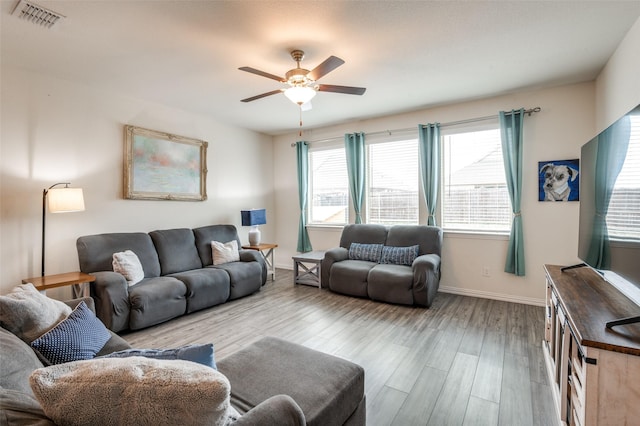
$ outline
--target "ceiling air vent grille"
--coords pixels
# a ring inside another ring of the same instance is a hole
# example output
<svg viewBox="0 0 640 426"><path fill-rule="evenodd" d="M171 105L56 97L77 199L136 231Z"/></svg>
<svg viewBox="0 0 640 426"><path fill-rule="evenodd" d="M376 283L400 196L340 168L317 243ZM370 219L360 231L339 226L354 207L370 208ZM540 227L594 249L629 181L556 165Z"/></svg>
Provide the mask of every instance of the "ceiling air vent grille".
<svg viewBox="0 0 640 426"><path fill-rule="evenodd" d="M65 16L28 1L24 0L19 0L14 9L12 14L26 20L45 27L50 28L61 18L64 18Z"/></svg>

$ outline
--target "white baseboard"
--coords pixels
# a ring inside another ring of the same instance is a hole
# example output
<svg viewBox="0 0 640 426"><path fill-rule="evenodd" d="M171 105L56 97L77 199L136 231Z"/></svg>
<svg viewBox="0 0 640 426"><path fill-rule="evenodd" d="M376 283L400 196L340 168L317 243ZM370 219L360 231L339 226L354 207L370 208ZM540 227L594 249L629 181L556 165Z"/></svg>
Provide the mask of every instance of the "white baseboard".
<svg viewBox="0 0 640 426"><path fill-rule="evenodd" d="M477 290L456 287L444 286L440 286L439 289L440 292L483 298L517 303L538 306L545 306L546 304L544 299L540 299L520 296L516 296L499 293L489 292Z"/></svg>

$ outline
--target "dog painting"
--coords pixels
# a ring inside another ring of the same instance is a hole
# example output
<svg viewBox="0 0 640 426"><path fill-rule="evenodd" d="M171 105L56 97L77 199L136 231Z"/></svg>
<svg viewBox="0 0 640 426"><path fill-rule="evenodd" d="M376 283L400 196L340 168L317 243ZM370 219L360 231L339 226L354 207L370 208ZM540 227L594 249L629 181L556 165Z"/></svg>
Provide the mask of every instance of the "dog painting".
<svg viewBox="0 0 640 426"><path fill-rule="evenodd" d="M539 162L538 170L539 174L539 201L579 201L579 159L568 160L546 161Z"/></svg>

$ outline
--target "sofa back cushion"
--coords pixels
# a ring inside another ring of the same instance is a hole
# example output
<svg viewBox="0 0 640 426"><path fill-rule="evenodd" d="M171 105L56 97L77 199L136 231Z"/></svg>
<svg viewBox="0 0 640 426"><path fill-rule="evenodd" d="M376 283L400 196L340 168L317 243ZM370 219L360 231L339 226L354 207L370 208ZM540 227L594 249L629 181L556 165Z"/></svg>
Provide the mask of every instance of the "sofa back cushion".
<svg viewBox="0 0 640 426"><path fill-rule="evenodd" d="M201 261L203 266L208 266L213 265L211 241L217 241L222 243L226 243L232 240L236 240L239 248L241 244L235 225L211 225L193 229L193 233L195 237L195 244Z"/></svg>
<svg viewBox="0 0 640 426"><path fill-rule="evenodd" d="M10 390L18 391L33 396L29 383L29 377L34 370L43 367L43 365L34 352L26 343L12 333L0 326L0 370L2 373L0 376L0 388Z"/></svg>
<svg viewBox="0 0 640 426"><path fill-rule="evenodd" d="M182 228L180 229L160 230L154 231L149 234L156 248L161 268L162 275L166 275L184 271L203 268L196 248L194 235L192 229Z"/></svg>
<svg viewBox="0 0 640 426"><path fill-rule="evenodd" d="M76 245L79 258L80 269L82 272L89 273L101 271L113 271L112 263L113 259L113 253L122 252L126 250L131 250L137 255L142 265L145 277L158 277L161 271L158 256L152 240L148 234L144 233L108 233L103 234L84 236L78 238Z"/></svg>
<svg viewBox="0 0 640 426"><path fill-rule="evenodd" d="M375 244L382 244L384 245L387 238L387 229L384 225L370 224L349 224L344 227L341 237L340 246L344 248L349 249L352 243Z"/></svg>
<svg viewBox="0 0 640 426"><path fill-rule="evenodd" d="M389 230L385 244L386 246L405 247L419 245L419 255L430 254L434 254L441 255L442 239L442 231L440 227L421 225L393 225Z"/></svg>

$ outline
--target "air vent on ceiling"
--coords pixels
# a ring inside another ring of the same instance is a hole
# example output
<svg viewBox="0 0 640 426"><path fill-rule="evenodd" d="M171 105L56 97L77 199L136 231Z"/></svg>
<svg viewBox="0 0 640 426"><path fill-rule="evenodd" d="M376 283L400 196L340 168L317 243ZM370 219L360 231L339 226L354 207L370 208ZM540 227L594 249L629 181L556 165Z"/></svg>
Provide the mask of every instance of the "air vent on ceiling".
<svg viewBox="0 0 640 426"><path fill-rule="evenodd" d="M50 28L61 18L64 18L65 16L26 0L19 0L14 9L12 14L26 20L45 27Z"/></svg>

